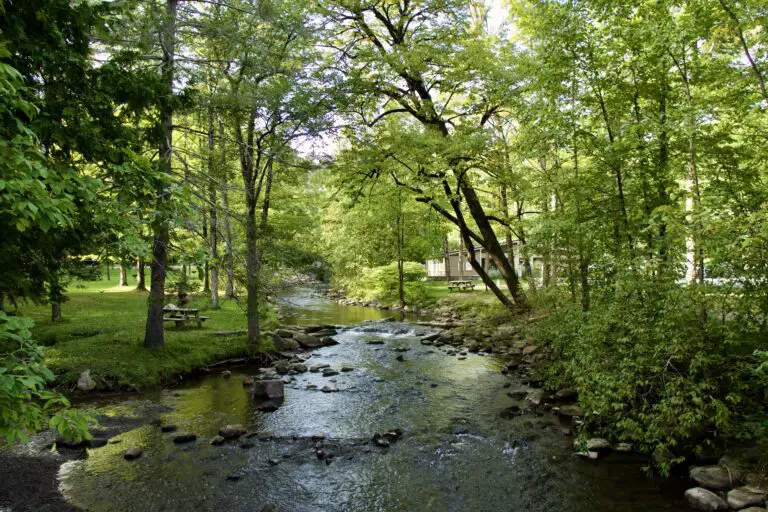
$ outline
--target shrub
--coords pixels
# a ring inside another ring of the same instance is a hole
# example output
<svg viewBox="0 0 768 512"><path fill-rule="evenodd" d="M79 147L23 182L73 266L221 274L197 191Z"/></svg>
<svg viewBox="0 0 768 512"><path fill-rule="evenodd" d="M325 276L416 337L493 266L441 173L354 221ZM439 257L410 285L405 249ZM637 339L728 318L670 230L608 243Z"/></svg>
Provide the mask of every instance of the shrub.
<svg viewBox="0 0 768 512"><path fill-rule="evenodd" d="M34 322L27 318L9 316L0 310L0 439L4 438L9 442L26 441L28 433L41 429L46 423L67 438L79 441L91 437L88 433L88 425L91 420L88 416L69 409L69 404L65 397L58 393L46 390L45 386L55 378L52 372L43 365L43 351L32 341L30 330Z"/></svg>
<svg viewBox="0 0 768 512"><path fill-rule="evenodd" d="M361 278L349 280L346 287L349 295L368 300L376 300L381 302L390 303L399 300L398 288L399 284L397 262L385 266L370 268L363 268ZM411 262L404 262L403 266L405 299L407 303L412 304L425 298L426 294L426 288L423 283L426 278L426 269L421 263Z"/></svg>
<svg viewBox="0 0 768 512"><path fill-rule="evenodd" d="M584 314L576 305L562 307L536 327L535 337L551 343L557 360L549 370L549 382L552 387L572 385L578 390L589 429L618 440L631 442L642 451L651 452L657 449L674 453L678 458L661 462L659 469L665 474L674 462L681 462L685 455L702 450L713 442L757 436L765 429L765 413L761 404L765 397L766 377L758 371L759 359L753 348L761 338L745 336L745 326L724 314L719 291L706 287L682 287L672 283L638 280L622 283L594 294L592 310Z"/></svg>

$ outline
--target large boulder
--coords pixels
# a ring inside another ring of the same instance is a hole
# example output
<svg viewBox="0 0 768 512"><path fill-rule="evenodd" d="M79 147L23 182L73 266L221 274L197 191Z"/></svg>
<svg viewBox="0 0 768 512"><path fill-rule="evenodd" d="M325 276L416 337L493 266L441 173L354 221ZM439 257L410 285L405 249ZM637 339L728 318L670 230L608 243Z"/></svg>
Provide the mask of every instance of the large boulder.
<svg viewBox="0 0 768 512"><path fill-rule="evenodd" d="M276 333L270 332L265 333L273 343L275 349L279 352L293 352L299 350L300 346L298 342L293 339L289 337L283 337Z"/></svg>
<svg viewBox="0 0 768 512"><path fill-rule="evenodd" d="M585 447L587 451L599 452L609 450L611 447L609 441L605 439L601 438L591 438L584 443L578 440L574 441L574 449L579 450Z"/></svg>
<svg viewBox="0 0 768 512"><path fill-rule="evenodd" d="M548 398L548 393L543 389L536 388L538 389L533 389L526 395L525 400L528 403L534 406L538 406L542 404Z"/></svg>
<svg viewBox="0 0 768 512"><path fill-rule="evenodd" d="M724 467L717 465L699 466L691 468L689 475L694 481L702 487L715 490L723 490L731 488L734 484L731 473Z"/></svg>
<svg viewBox="0 0 768 512"><path fill-rule="evenodd" d="M766 491L761 489L747 486L734 489L728 492L727 497L727 502L730 507L739 510L750 506L763 504L766 500Z"/></svg>
<svg viewBox="0 0 768 512"><path fill-rule="evenodd" d="M710 511L727 510L728 506L725 501L716 494L711 491L701 487L688 489L685 493L685 498L691 505L693 507L699 510Z"/></svg>
<svg viewBox="0 0 768 512"><path fill-rule="evenodd" d="M609 441L605 439L601 438L592 438L587 441L586 446L588 451L598 451L609 450L611 447Z"/></svg>
<svg viewBox="0 0 768 512"><path fill-rule="evenodd" d="M577 405L566 405L560 407L558 411L558 415L565 417L583 417L584 413L583 409Z"/></svg>
<svg viewBox="0 0 768 512"><path fill-rule="evenodd" d="M81 373L78 379L77 384L77 388L82 391L90 391L96 388L97 384L90 376L90 368Z"/></svg>
<svg viewBox="0 0 768 512"><path fill-rule="evenodd" d="M286 374L291 370L291 366L288 361L278 361L274 366L275 370L277 373L282 375Z"/></svg>
<svg viewBox="0 0 768 512"><path fill-rule="evenodd" d="M310 334L296 333L293 338L302 348L315 348L323 346L322 339L317 337Z"/></svg>
<svg viewBox="0 0 768 512"><path fill-rule="evenodd" d="M251 390L251 397L256 398L279 399L284 397L284 384L282 380L272 379L267 380L256 380Z"/></svg>
<svg viewBox="0 0 768 512"><path fill-rule="evenodd" d="M564 388L557 391L554 396L556 400L565 402L570 401L574 401L578 396L577 390L570 388Z"/></svg>
<svg viewBox="0 0 768 512"><path fill-rule="evenodd" d="M247 432L246 428L242 425L238 424L229 424L221 427L218 432L220 436L226 439L232 439L237 438L243 435Z"/></svg>
<svg viewBox="0 0 768 512"><path fill-rule="evenodd" d="M277 335L283 338L293 338L296 333L293 331L285 329L277 329L276 332Z"/></svg>

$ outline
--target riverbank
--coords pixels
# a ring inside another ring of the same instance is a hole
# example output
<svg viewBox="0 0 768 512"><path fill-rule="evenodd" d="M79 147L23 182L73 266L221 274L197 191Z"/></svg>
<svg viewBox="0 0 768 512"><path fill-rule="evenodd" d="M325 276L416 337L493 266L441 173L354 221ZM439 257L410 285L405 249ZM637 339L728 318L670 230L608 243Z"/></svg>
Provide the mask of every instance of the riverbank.
<svg viewBox="0 0 768 512"><path fill-rule="evenodd" d="M564 432L574 437L574 451L587 459L600 460L609 452L635 453L644 458L648 467L665 474L673 473L690 482L686 498L697 507L724 507L738 510L748 506L765 504L768 495L767 462L758 437L742 439L716 430L694 440L704 449L691 449L690 444L675 445L647 442L647 435L640 437L625 425L606 422L604 413L583 403L579 392L589 392L594 396L594 389L583 389L584 383L571 379L562 371L563 361L562 349L551 341L563 329L573 331L573 323L579 318L567 316L552 291L532 298L536 303L529 313L511 314L493 302L495 298L475 292L449 294L438 299L433 304L409 309L434 315L436 321L432 324L443 328L443 332L426 342L439 347L452 347L452 352L459 355L479 351L496 355L503 363L503 370L518 377L527 388L509 391L515 400L508 410L509 416L549 414L559 418L567 424ZM361 303L353 299L338 298L343 303ZM595 372L608 370L601 366L593 366ZM618 403L617 407L627 407L628 403ZM372 307L382 308L373 302ZM692 425L692 431L700 425Z"/></svg>
<svg viewBox="0 0 768 512"><path fill-rule="evenodd" d="M68 295L69 300L62 305L62 319L53 323L50 319L50 306L24 305L19 313L34 319L33 337L45 348L45 363L56 375L55 385L66 392L77 392L77 382L83 372L89 369L94 391L134 391L175 385L186 375L217 361L253 356L262 352L266 347L250 348L242 331L245 322L243 309L236 300L222 300L218 309L210 309L207 297L190 296L188 307L200 308L208 319L202 328L184 327L167 327L165 345L162 351L145 350L142 345L146 320L147 294L128 287L117 287L114 275L112 281L105 280L86 283L84 288L73 286ZM275 326L275 317L264 318L265 327ZM216 335L222 332L231 334Z"/></svg>
<svg viewBox="0 0 768 512"><path fill-rule="evenodd" d="M121 432L98 430L99 446L83 450L88 457L70 461L60 470L61 490L70 504L86 510L210 509L258 510L268 504L296 512L320 510L550 510L554 508L571 512L605 512L617 510L687 510L681 503L682 490L667 504L668 485L646 478L630 456L607 454L603 464L585 463L572 456L574 437L565 435L559 416L524 406L526 412L509 409L519 401L511 396L530 386L483 350L475 352L430 338L442 335L435 328L381 319L354 324L346 322L338 307L310 298L300 322L275 331L285 349L278 360L263 368L238 367L189 381L173 389L98 399L87 404L102 418L141 418L140 422ZM247 383L255 374L284 382L285 401L270 407L252 398ZM131 461L123 458L128 449L142 449L142 456ZM174 439L187 431L197 437L181 445ZM314 323L319 316L345 328L334 328ZM246 433L221 442L222 430ZM291 339L306 350L291 350Z"/></svg>

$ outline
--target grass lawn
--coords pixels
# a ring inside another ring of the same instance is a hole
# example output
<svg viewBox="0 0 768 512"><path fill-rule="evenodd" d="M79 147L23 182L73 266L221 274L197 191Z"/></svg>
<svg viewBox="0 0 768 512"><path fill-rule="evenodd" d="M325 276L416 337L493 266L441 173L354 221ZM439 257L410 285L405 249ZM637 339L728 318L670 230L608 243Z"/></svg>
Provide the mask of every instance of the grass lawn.
<svg viewBox="0 0 768 512"><path fill-rule="evenodd" d="M506 310L496 297L490 290L486 290L483 282L476 279L474 291L449 291L446 281L428 281L425 283L426 293L426 302L434 304L438 303L448 305L453 308L462 313L463 316L492 316L505 313Z"/></svg>
<svg viewBox="0 0 768 512"><path fill-rule="evenodd" d="M220 309L205 311L204 315L209 317L203 328L166 326L165 347L162 351L147 350L142 347L147 311L147 292L135 292L135 283L123 288L116 286L118 273L112 272L111 281L73 282L69 288L69 300L62 305L62 320L55 322L50 321L50 306L34 306L29 304L22 307L20 313L33 319L36 323L32 333L40 343L46 346L46 363L57 376L57 384L67 389L72 387L83 370L88 369L101 390L133 387L144 389L161 386L180 375L214 361L248 354L245 335L218 337L210 334L214 331L245 329L246 321L243 307L234 301L222 300ZM205 309L209 307L208 299L192 297L187 307Z"/></svg>

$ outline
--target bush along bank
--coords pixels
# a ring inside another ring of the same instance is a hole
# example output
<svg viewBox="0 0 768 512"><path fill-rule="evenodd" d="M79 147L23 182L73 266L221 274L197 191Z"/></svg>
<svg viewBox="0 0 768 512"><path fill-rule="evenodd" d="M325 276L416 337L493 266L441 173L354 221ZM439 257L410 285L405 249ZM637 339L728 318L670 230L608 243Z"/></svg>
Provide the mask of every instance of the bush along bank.
<svg viewBox="0 0 768 512"><path fill-rule="evenodd" d="M641 427L627 428L631 424L595 405L605 403L611 396L604 386L595 386L594 381L623 367L609 358L602 361L594 360L587 366L582 357L573 359L580 342L564 323L572 311L558 309L555 313L487 316L479 314L476 308L463 312L444 304L433 309L434 321L420 323L443 329L438 333L424 338L421 343L435 346L459 357L468 352L481 352L495 355L500 361L500 371L510 376L508 396L514 401L501 414L505 417L553 415L558 418L560 432L574 437L574 455L597 461L609 452L633 453L657 472L667 476L675 467L689 473L691 489L685 495L692 506L705 510L717 510L721 507L739 509L764 504L768 495L765 452L756 436L727 437L716 430L691 431L690 441L657 436L655 444ZM679 408L679 425L689 420L682 402ZM627 374L626 378L641 385L640 374ZM584 365L578 375L572 370L577 361ZM670 378L671 392L682 386ZM616 408L626 412L625 404ZM553 341L553 331L559 337Z"/></svg>

